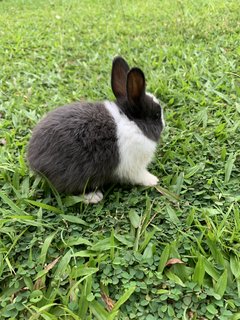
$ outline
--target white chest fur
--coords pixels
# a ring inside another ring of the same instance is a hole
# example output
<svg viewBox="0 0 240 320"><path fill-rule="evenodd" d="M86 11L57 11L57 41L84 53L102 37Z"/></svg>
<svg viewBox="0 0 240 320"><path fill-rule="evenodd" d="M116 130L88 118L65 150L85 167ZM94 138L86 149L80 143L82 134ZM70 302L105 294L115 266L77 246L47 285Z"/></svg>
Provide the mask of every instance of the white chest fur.
<svg viewBox="0 0 240 320"><path fill-rule="evenodd" d="M134 184L151 185L155 185L158 181L158 179L147 171L147 166L151 161L153 157L156 147L156 143L145 136L135 122L128 119L124 114L120 113L119 109L115 103L107 101L105 101L104 104L106 108L114 119L117 127L118 148L119 148L120 161L115 173L117 177L120 181L133 183Z"/></svg>

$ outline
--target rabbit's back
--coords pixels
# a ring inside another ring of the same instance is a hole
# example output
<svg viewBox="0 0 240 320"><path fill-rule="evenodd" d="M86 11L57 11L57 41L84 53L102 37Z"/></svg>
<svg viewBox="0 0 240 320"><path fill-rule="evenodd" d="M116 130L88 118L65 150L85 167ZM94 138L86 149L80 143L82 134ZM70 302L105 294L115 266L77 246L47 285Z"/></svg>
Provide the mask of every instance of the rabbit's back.
<svg viewBox="0 0 240 320"><path fill-rule="evenodd" d="M108 112L103 104L81 103L76 103L58 108L51 112L42 120L39 123L34 130L28 148L28 160L32 169L45 176L54 184L58 191L73 194L77 194L83 191L86 184L93 189L103 184L112 180L113 173L119 162L119 154L117 144L117 140L116 125L114 120Z"/></svg>

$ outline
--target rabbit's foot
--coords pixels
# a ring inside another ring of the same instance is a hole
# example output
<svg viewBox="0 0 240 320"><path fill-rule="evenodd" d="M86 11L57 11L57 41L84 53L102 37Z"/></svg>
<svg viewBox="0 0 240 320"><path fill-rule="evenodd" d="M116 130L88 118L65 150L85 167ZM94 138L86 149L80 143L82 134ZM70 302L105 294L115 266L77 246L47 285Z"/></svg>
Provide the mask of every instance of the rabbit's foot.
<svg viewBox="0 0 240 320"><path fill-rule="evenodd" d="M89 193L84 195L84 202L88 204L91 203L91 204L95 204L99 202L103 199L103 195L101 191L97 191L95 192L91 192Z"/></svg>
<svg viewBox="0 0 240 320"><path fill-rule="evenodd" d="M150 172L146 171L141 175L140 183L141 185L146 186L154 186L158 184L159 180L156 176L152 175Z"/></svg>

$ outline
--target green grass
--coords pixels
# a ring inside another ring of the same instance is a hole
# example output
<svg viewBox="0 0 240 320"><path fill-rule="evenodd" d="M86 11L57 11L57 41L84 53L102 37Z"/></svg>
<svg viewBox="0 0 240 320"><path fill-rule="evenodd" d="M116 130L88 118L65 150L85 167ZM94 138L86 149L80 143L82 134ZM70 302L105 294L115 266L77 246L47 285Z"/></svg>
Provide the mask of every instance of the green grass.
<svg viewBox="0 0 240 320"><path fill-rule="evenodd" d="M153 320L158 319L207 319L240 320L240 98L240 1L208 0L97 1L57 0L2 0L0 4L0 140L0 319L125 319ZM122 54L133 65L141 67L146 73L148 90L156 94L164 107L167 125L150 171L160 177L161 184L155 188L114 186L105 193L104 201L98 205L84 206L81 197L67 197L59 195L30 173L25 160L26 146L33 127L48 110L78 99L101 100L113 97L109 83L111 60L117 54Z"/></svg>

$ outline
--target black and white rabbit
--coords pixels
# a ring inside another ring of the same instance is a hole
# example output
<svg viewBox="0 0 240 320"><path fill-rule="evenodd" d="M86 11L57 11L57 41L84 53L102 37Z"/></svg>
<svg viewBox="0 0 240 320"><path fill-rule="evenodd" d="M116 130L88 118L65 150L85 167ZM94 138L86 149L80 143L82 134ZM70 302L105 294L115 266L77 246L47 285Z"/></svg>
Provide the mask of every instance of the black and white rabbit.
<svg viewBox="0 0 240 320"><path fill-rule="evenodd" d="M116 102L105 101L101 102L78 102L58 108L48 113L38 124L35 128L29 143L27 157L31 168L36 172L48 178L58 191L68 194L80 194L86 190L85 201L91 203L96 203L102 199L103 195L98 188L105 184L113 182L119 182L151 186L158 184L158 178L147 171L147 167L153 157L161 133L164 127L163 111L157 99L145 91L146 86L144 73L138 68L129 69L127 62L121 57L116 57L113 61L112 65L111 84L113 92L116 98Z"/></svg>

